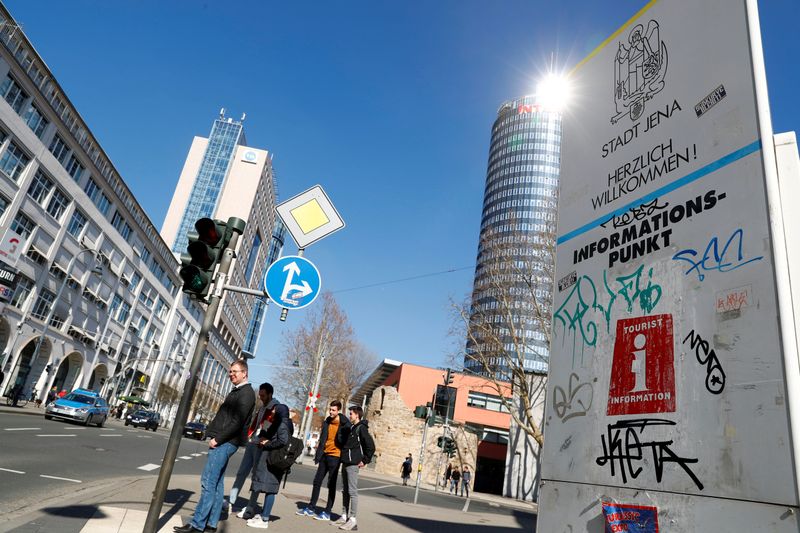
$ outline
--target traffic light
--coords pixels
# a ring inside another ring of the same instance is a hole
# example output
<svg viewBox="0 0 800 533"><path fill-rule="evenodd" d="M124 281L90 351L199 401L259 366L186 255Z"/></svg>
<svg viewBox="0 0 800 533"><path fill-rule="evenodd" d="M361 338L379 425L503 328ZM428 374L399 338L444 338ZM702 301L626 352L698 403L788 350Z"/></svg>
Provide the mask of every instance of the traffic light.
<svg viewBox="0 0 800 533"><path fill-rule="evenodd" d="M52 368L52 364L48 364L45 369L47 374L49 374L51 372Z"/></svg>
<svg viewBox="0 0 800 533"><path fill-rule="evenodd" d="M182 267L180 271L180 276L184 282L182 291L197 299L202 299L207 296L212 281L215 268L222 256L222 253L230 239L230 234L226 234L226 223L221 221L208 218L203 218L196 221L195 230L188 233L188 240L187 253L181 256Z"/></svg>
<svg viewBox="0 0 800 533"><path fill-rule="evenodd" d="M453 381L452 370L448 368L446 371L445 377L444 381L446 386L452 385Z"/></svg>
<svg viewBox="0 0 800 533"><path fill-rule="evenodd" d="M444 442L443 450L448 456L450 458L454 457L456 453L456 444L454 439L447 437Z"/></svg>
<svg viewBox="0 0 800 533"><path fill-rule="evenodd" d="M426 418L427 416L427 406L420 405L415 408L414 415L417 418Z"/></svg>
<svg viewBox="0 0 800 533"><path fill-rule="evenodd" d="M437 439L437 446L440 448L444 448L444 438L443 436L439 436Z"/></svg>

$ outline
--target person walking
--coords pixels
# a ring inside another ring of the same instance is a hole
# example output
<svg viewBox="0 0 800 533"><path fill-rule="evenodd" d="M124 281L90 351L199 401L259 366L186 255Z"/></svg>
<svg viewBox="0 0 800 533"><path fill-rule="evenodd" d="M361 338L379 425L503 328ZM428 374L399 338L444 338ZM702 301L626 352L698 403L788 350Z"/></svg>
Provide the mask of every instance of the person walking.
<svg viewBox="0 0 800 533"><path fill-rule="evenodd" d="M312 516L317 520L328 521L335 499L337 479L342 447L347 437L350 426L349 420L341 413L342 403L335 399L329 406L329 415L323 424L316 450L314 462L319 465L314 479L310 503L306 506L295 513L302 516ZM325 510L315 514L316 507L322 483L327 475L328 479L328 496Z"/></svg>
<svg viewBox="0 0 800 533"><path fill-rule="evenodd" d="M228 394L206 430L206 435L210 437L208 457L201 476L201 493L192 520L187 524L173 528L176 533L190 533L194 531L215 531L221 514L224 497L224 475L229 460L239 447L247 442L247 423L252 413L255 403L255 393L248 383L248 366L244 360L237 360L230 367L229 378L234 387Z"/></svg>
<svg viewBox="0 0 800 533"><path fill-rule="evenodd" d="M48 391L46 399L45 406L49 405L51 403L56 400L57 394L57 390L55 386Z"/></svg>
<svg viewBox="0 0 800 533"><path fill-rule="evenodd" d="M255 515L246 521L246 526L254 528L268 528L270 516L280 485L280 481L286 472L269 464L269 451L288 445L290 436L295 432L288 408L285 404L275 404L274 409L274 415L272 423L263 435L262 441L265 458L258 460L253 471L250 502L248 508L255 508L256 501L260 493L266 493L263 509L260 515Z"/></svg>
<svg viewBox="0 0 800 533"><path fill-rule="evenodd" d="M270 383L264 382L259 387L258 396L261 405L251 422L247 430L248 441L245 448L243 457L230 492L227 504L229 515L236 513L234 507L239 494L248 476L253 472L261 457L263 449L260 443L261 438L260 433L268 428L272 418L272 409L278 402L273 398L274 388ZM249 519L255 515L254 507L249 503L236 514L239 518Z"/></svg>
<svg viewBox="0 0 800 533"><path fill-rule="evenodd" d="M443 482L441 487L446 488L450 479L452 471L452 464L448 463L445 470L443 477Z"/></svg>
<svg viewBox="0 0 800 533"><path fill-rule="evenodd" d="M403 485L407 485L412 471L412 455L408 454L407 458L404 461L401 466L401 476L403 483Z"/></svg>
<svg viewBox="0 0 800 533"><path fill-rule="evenodd" d="M369 433L367 420L363 420L363 409L359 406L351 406L349 410L349 419L352 426L346 441L342 447L341 456L343 483L343 515L333 524L338 525L340 530L358 530L356 518L358 499L358 480L359 470L371 462L375 449L374 441Z"/></svg>
<svg viewBox="0 0 800 533"><path fill-rule="evenodd" d="M455 491L456 495L458 495L458 489L459 483L461 476L458 467L454 467L451 472L450 479L451 483L450 486L450 493L453 493Z"/></svg>
<svg viewBox="0 0 800 533"><path fill-rule="evenodd" d="M461 477L462 482L461 485L461 496L463 497L466 491L466 497L469 498L471 477L471 471L468 465L464 465Z"/></svg>

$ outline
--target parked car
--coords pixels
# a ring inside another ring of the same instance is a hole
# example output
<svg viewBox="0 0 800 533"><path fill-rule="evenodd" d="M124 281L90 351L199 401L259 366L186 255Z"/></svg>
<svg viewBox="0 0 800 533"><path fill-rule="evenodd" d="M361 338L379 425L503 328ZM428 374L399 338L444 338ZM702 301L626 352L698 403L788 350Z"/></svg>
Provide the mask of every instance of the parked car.
<svg viewBox="0 0 800 533"><path fill-rule="evenodd" d="M131 425L136 428L143 427L146 429L151 429L155 432L159 427L161 420L159 412L140 410L138 410L133 413L126 415L125 426Z"/></svg>
<svg viewBox="0 0 800 533"><path fill-rule="evenodd" d="M191 438L194 438L201 441L205 439L206 425L201 423L194 422L190 422L185 425L184 430L184 436Z"/></svg>
<svg viewBox="0 0 800 533"><path fill-rule="evenodd" d="M103 426L108 417L109 412L108 405L105 399L101 398L96 391L81 389L77 389L52 402L46 407L44 417L48 420L54 418L63 419L80 422L87 426L92 423L99 427Z"/></svg>

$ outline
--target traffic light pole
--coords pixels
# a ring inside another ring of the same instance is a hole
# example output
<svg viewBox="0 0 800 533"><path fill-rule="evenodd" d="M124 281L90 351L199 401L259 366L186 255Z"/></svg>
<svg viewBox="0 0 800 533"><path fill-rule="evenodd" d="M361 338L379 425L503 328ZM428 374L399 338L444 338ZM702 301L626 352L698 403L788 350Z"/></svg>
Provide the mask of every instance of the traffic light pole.
<svg viewBox="0 0 800 533"><path fill-rule="evenodd" d="M184 389L161 466L143 531L147 533L156 533L158 526L158 521L181 440L183 429L188 417L191 401L196 387L204 352L208 342L209 333L213 327L233 258L239 235L243 230L244 224L242 220L241 227L233 230L229 244L224 250L218 273L214 285L214 289L207 307L190 366L190 375L185 385Z"/></svg>
<svg viewBox="0 0 800 533"><path fill-rule="evenodd" d="M420 485L421 481L422 469L424 461L424 456L427 433L428 425L428 420L431 416L435 416L430 407L426 406L427 414L424 424L424 426L421 447L419 456L417 477L413 503L417 504ZM435 475L435 486L438 486L438 469Z"/></svg>

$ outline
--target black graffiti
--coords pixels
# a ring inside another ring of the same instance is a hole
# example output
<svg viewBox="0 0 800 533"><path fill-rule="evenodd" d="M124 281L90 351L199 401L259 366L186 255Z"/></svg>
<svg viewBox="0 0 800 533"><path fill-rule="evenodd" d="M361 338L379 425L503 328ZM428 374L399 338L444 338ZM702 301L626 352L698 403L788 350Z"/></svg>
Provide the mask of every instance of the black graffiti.
<svg viewBox="0 0 800 533"><path fill-rule="evenodd" d="M599 466L609 465L611 476L616 478L618 471L624 485L628 483L628 478L635 479L640 475L643 469L638 463L647 461L644 457L644 450L649 447L652 454L652 460L657 482L661 482L665 463L675 463L688 475L699 489L703 490L704 486L688 465L699 462L697 458L693 459L681 457L672 451L670 447L674 441L656 439L645 442L640 441L640 436L648 426L676 426L675 422L662 419L649 419L645 418L620 421L607 427L607 435L601 435L603 454L595 460Z"/></svg>
<svg viewBox="0 0 800 533"><path fill-rule="evenodd" d="M720 394L724 389L726 380L726 376L724 371L714 349L710 347L709 343L692 330L683 341L684 344L691 339L690 347L694 350L697 361L702 365L706 365L706 376L705 385L708 391L713 394Z"/></svg>
<svg viewBox="0 0 800 533"><path fill-rule="evenodd" d="M649 202L631 208L626 212L620 215L614 215L605 222L599 225L605 228L609 222L613 224L613 228L617 228L626 226L636 221L639 221L653 214L655 211L664 209L668 207L669 203L663 205L659 205L659 199L657 198Z"/></svg>

